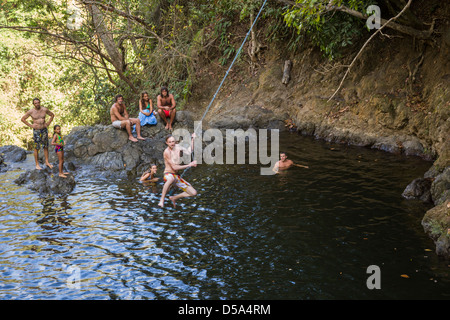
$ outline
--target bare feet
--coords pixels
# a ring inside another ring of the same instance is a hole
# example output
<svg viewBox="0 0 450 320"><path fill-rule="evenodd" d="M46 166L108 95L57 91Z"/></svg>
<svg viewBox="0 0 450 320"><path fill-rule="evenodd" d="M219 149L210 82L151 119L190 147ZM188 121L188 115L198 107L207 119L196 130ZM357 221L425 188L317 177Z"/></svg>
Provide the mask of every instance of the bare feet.
<svg viewBox="0 0 450 320"><path fill-rule="evenodd" d="M175 197L173 196L169 196L169 198L172 202L174 208L176 208L176 200L172 199Z"/></svg>
<svg viewBox="0 0 450 320"><path fill-rule="evenodd" d="M130 135L129 140L133 142L137 142L138 140L132 136L131 137Z"/></svg>
<svg viewBox="0 0 450 320"><path fill-rule="evenodd" d="M137 139L141 140L145 140L147 139L141 136L138 136Z"/></svg>
<svg viewBox="0 0 450 320"><path fill-rule="evenodd" d="M53 164L52 166L51 164L47 162L46 164L49 168L53 168Z"/></svg>
<svg viewBox="0 0 450 320"><path fill-rule="evenodd" d="M158 205L159 206L162 208L164 208L164 203L163 202L159 202Z"/></svg>
<svg viewBox="0 0 450 320"><path fill-rule="evenodd" d="M60 172L59 177L66 178L67 178L67 176L63 174L61 174Z"/></svg>
<svg viewBox="0 0 450 320"><path fill-rule="evenodd" d="M168 130L169 128L168 124L166 124L165 129Z"/></svg>
<svg viewBox="0 0 450 320"><path fill-rule="evenodd" d="M37 170L41 170L42 169L39 164L36 164L36 168Z"/></svg>

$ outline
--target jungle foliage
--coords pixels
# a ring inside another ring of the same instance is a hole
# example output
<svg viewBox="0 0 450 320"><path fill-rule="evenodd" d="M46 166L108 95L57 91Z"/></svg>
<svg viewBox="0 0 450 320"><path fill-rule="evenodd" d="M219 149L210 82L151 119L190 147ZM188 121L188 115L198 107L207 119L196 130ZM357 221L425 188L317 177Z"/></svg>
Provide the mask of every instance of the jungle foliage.
<svg viewBox="0 0 450 320"><path fill-rule="evenodd" d="M0 69L3 75L0 81L0 145L9 144L26 145L28 129L20 121L21 115L32 106L31 102L34 97L39 97L43 105L51 109L56 115L55 121L67 132L74 126L109 122L109 109L116 94L123 94L132 114L137 115L137 102L141 91L147 91L155 103L160 86L167 85L176 98L179 108L183 107L191 95L199 71L211 64L225 66L229 64L264 0L29 0L0 0ZM339 58L342 49L353 44L368 32L365 22L367 5L378 4L391 16L400 10L405 0L318 0L272 0L267 3L244 52L237 63L253 65L264 46L279 45L293 52L307 41L315 45L330 59ZM423 28L423 23L409 9L401 24L414 31Z"/></svg>

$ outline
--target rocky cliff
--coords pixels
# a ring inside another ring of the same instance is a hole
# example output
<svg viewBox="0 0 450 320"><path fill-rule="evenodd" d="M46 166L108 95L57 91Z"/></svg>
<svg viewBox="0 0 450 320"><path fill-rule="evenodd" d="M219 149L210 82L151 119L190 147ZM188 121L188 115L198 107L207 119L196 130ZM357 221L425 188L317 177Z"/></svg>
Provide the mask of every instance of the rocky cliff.
<svg viewBox="0 0 450 320"><path fill-rule="evenodd" d="M203 127L248 127L265 125L276 128L281 120L287 122L290 128L300 133L333 142L355 145L410 156L418 156L430 161L430 170L406 189L404 194L427 201L431 201L437 206L426 213L423 222L424 229L436 243L438 254L450 257L450 181L448 172L450 161L450 25L441 26L442 34L430 43L423 43L407 37L397 36L381 36L372 41L352 68L340 91L330 100L338 87L348 65L358 49L348 50L342 60L331 62L322 57L318 51L310 47L300 48L296 54L289 53L278 47L268 48L255 74L250 76L248 70L236 66L205 118ZM194 96L187 108L199 118L212 97L222 77L217 77L213 86L210 75L199 79ZM283 81L283 71L286 61L290 61L292 65L289 82ZM271 123L258 121L262 116L271 114ZM417 190L425 186L425 190Z"/></svg>

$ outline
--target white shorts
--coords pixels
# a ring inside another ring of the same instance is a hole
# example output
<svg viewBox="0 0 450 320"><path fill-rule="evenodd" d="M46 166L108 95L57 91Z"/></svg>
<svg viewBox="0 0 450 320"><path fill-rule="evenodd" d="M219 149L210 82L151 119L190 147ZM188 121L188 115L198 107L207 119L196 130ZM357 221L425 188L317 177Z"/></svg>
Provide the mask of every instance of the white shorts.
<svg viewBox="0 0 450 320"><path fill-rule="evenodd" d="M115 120L117 121L112 122L113 127L120 129L121 129L121 122L123 121L119 120Z"/></svg>

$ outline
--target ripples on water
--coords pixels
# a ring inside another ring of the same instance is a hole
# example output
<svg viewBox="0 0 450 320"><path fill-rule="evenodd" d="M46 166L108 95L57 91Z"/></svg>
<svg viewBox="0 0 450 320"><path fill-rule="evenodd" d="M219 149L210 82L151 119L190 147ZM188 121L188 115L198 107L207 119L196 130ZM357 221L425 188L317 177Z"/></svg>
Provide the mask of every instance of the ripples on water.
<svg viewBox="0 0 450 320"><path fill-rule="evenodd" d="M449 298L448 265L435 256L433 243L424 233L420 223L427 206L417 201L407 201L401 198L401 192L411 180L424 174L430 163L365 149L331 145L295 135L282 135L281 146L295 162L310 165L309 169L294 168L277 176L261 176L257 165L202 165L188 171L184 177L193 184L199 194L195 199L180 199L178 209L157 207L162 185L144 186L135 179L114 181L79 178L74 192L68 196L43 198L12 182L22 171L18 169L0 174L0 299L370 299ZM369 290L366 286L368 265L379 265L382 275L381 290Z"/></svg>

